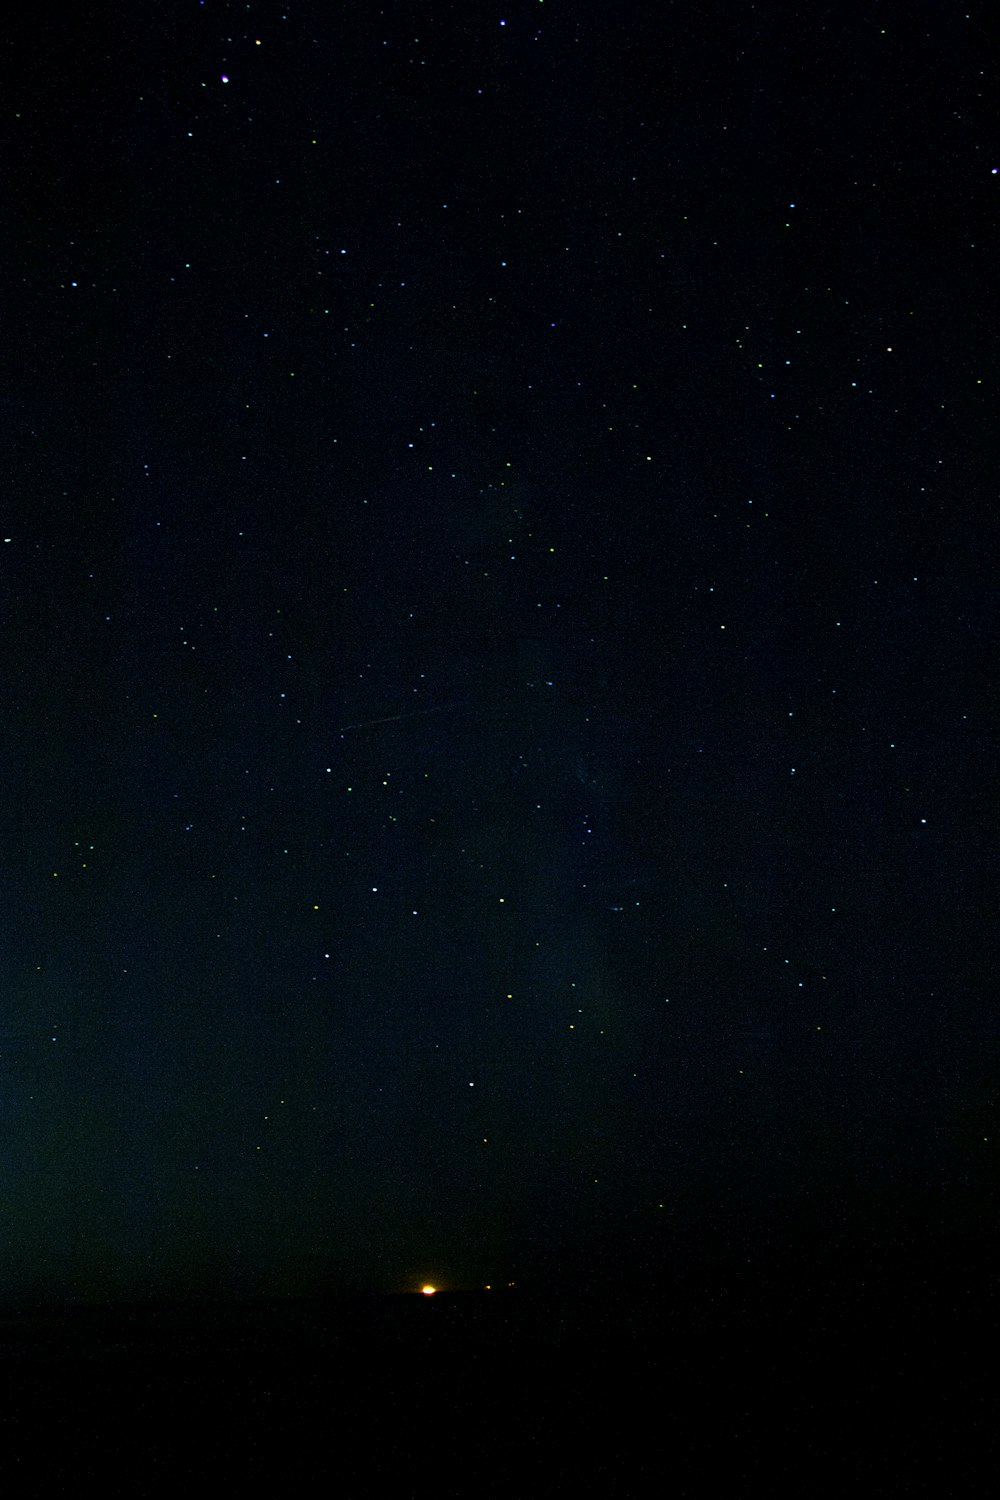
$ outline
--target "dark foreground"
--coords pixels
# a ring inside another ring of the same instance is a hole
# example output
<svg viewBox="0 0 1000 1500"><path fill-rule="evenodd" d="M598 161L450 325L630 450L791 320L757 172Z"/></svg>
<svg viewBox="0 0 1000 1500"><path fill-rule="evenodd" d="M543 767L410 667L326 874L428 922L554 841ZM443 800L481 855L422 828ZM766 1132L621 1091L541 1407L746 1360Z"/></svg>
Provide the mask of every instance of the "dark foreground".
<svg viewBox="0 0 1000 1500"><path fill-rule="evenodd" d="M549 1294L527 1291L221 1303L217 1301L8 1309L0 1320L0 1482L6 1495L80 1493L92 1482L104 1496L174 1494L178 1484L263 1487L264 1493L303 1494L321 1486L337 1496L434 1496L663 1495L923 1495L966 1497L993 1491L997 1415L993 1308L988 1281L972 1286L958 1273L951 1288L885 1278L834 1286L769 1288L723 1283L714 1288Z"/></svg>

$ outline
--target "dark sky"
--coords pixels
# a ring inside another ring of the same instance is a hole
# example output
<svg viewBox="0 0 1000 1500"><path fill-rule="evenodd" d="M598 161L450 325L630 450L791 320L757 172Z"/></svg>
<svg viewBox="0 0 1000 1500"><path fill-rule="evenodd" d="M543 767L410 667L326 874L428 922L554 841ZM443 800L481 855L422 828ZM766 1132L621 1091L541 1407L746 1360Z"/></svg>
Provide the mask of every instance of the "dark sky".
<svg viewBox="0 0 1000 1500"><path fill-rule="evenodd" d="M73 1296L479 1285L489 1280L653 1279L718 1256L751 1263L934 1242L955 1256L992 1222L997 1138L997 227L996 54L987 7L730 5L161 3L34 13L3 41L0 262L0 778L0 1257L5 1286Z"/></svg>

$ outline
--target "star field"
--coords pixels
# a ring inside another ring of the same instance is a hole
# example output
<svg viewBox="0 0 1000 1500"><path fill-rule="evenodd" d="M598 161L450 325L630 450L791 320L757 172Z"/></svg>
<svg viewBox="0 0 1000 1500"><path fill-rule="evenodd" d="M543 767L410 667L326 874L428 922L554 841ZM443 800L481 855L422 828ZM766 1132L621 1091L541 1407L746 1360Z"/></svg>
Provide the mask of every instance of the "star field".
<svg viewBox="0 0 1000 1500"><path fill-rule="evenodd" d="M998 182L988 113L995 62L978 13L839 17L737 7L678 15L585 6L296 8L189 2L74 21L49 61L27 29L13 39L3 130L15 216L6 236L2 596L4 946L0 1008L5 1283L84 1293L175 1288L451 1287L620 1274L640 1281L706 1256L763 1259L906 1240L931 1222L974 1240L987 1223L996 1135L994 561L994 244Z"/></svg>

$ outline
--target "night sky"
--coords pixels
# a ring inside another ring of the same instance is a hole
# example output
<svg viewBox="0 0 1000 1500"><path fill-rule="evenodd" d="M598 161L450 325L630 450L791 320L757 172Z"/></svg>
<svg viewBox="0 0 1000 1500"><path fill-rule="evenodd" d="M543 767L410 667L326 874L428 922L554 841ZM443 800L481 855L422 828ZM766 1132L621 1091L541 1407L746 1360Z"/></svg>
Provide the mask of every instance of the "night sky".
<svg viewBox="0 0 1000 1500"><path fill-rule="evenodd" d="M997 231L996 48L983 6L454 4L160 3L23 16L3 42L0 338L0 1259L4 1288L71 1297L268 1293L656 1281L710 1264L782 1267L927 1253L954 1266L993 1224L997 1122Z"/></svg>

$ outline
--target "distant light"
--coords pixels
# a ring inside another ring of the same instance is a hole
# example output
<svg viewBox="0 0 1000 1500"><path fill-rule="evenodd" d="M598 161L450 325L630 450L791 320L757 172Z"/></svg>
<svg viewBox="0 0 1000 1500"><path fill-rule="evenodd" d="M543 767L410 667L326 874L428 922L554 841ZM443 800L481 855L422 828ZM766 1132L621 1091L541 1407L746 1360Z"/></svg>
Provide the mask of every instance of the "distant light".
<svg viewBox="0 0 1000 1500"><path fill-rule="evenodd" d="M435 1294L437 1289L432 1285L424 1285L421 1289L423 1295L427 1296L431 1296Z"/></svg>

